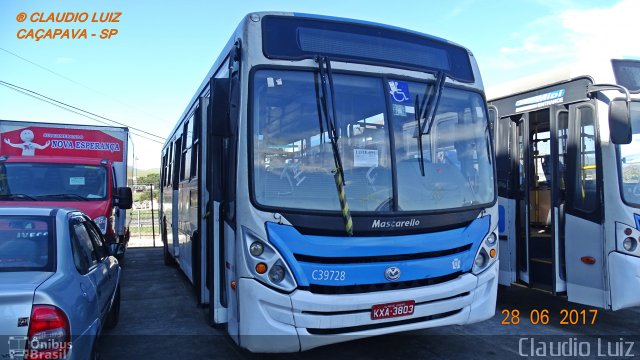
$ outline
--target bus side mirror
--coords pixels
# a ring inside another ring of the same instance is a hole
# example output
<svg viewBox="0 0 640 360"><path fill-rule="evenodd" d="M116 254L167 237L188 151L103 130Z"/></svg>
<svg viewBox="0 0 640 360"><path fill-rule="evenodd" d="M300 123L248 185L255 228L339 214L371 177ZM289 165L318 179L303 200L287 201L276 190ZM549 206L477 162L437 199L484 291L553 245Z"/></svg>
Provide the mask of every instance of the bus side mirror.
<svg viewBox="0 0 640 360"><path fill-rule="evenodd" d="M130 187L118 187L116 196L117 204L120 209L131 209L133 204L132 191Z"/></svg>
<svg viewBox="0 0 640 360"><path fill-rule="evenodd" d="M209 103L209 116L211 120L212 128L212 133L214 136L225 137L229 137L231 134L231 129L229 111L229 78L212 78L210 84L211 99Z"/></svg>
<svg viewBox="0 0 640 360"><path fill-rule="evenodd" d="M609 122L611 142L614 144L627 144L631 143L632 137L629 104L624 100L611 100L609 108Z"/></svg>

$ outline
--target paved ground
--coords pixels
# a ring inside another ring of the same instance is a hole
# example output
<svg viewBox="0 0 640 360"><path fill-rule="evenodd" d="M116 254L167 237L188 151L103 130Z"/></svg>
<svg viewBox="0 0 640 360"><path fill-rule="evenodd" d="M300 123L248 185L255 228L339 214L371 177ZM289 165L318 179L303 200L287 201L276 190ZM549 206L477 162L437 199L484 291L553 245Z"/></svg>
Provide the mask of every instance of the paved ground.
<svg viewBox="0 0 640 360"><path fill-rule="evenodd" d="M565 344L565 357L589 353L587 357L600 359L621 349L623 356L631 344L630 354L640 357L640 308L613 312L599 311L594 325L560 325L562 310L584 311L591 322L590 308L570 303L563 299L526 289L512 288L501 290L495 317L483 323L466 326L453 326L371 338L323 347L299 354L277 355L255 355L239 349L223 331L208 326L206 320L207 310L196 306L195 296L189 283L177 268L163 265L161 248L130 248L126 257L122 287L122 304L119 324L115 329L107 331L99 344L103 359L184 359L188 358L229 359L285 358L290 359L413 359L514 359L539 355L543 346L548 355L551 347ZM529 320L529 314L548 309L550 316L548 325L533 325ZM503 310L520 310L520 324L502 325L504 318Z"/></svg>

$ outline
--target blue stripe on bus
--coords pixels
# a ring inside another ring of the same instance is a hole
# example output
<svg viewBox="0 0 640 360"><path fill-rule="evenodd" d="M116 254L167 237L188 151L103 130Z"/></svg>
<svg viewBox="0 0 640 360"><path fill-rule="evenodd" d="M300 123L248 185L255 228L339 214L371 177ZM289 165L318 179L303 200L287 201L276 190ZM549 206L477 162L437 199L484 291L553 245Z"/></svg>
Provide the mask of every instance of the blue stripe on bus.
<svg viewBox="0 0 640 360"><path fill-rule="evenodd" d="M400 266L403 280L412 280L444 275L459 271L470 271L473 260L481 242L488 232L491 223L489 215L475 220L466 227L433 233L397 236L359 237L314 236L301 234L291 226L268 222L266 226L269 240L278 250L290 267L300 286L307 286L311 283L325 285L371 284L388 282L384 277L384 270L391 266ZM473 244L469 250L455 254L432 258L386 262L347 264L322 264L301 262L295 259L295 254L332 258L341 257L357 257L397 255L441 251L461 247L469 244ZM336 281L334 277L330 280L323 280L327 276L313 276L316 270L347 271L348 282ZM459 267L453 263L459 260Z"/></svg>
<svg viewBox="0 0 640 360"><path fill-rule="evenodd" d="M634 216L636 228L638 230L640 230L640 215L634 213Z"/></svg>
<svg viewBox="0 0 640 360"><path fill-rule="evenodd" d="M499 234L504 233L505 229L506 217L505 219L506 214L505 209L503 205L499 205L498 208L498 224Z"/></svg>
<svg viewBox="0 0 640 360"><path fill-rule="evenodd" d="M459 271L466 272L471 269L475 252L467 251L466 252L437 258L377 263L351 264L316 264L300 262L300 266L308 282L319 285L338 286L343 286L365 284L380 284L390 282L385 277L385 270L390 267L397 267L402 271L398 281L405 281L418 280L443 276Z"/></svg>

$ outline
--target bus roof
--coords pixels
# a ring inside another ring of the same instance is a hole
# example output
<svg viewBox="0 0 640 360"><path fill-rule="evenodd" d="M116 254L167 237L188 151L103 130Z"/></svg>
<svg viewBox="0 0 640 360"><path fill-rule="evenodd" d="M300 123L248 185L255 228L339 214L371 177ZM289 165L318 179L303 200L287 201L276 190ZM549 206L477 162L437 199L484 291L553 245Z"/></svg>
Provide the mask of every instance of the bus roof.
<svg viewBox="0 0 640 360"><path fill-rule="evenodd" d="M530 91L551 85L570 81L579 78L587 77L592 79L594 83L615 83L612 65L611 58L601 58L597 59L587 59L568 65L550 69L545 71L523 77L490 87L486 88L487 99L491 101Z"/></svg>
<svg viewBox="0 0 640 360"><path fill-rule="evenodd" d="M467 48L458 44L442 38L428 34L419 32L412 30L404 28L391 25L363 20L354 19L321 15L310 14L304 13L288 13L294 16L301 17L341 22L347 22L357 24L379 27L394 30L410 33L454 45L465 48L470 54L472 52ZM269 15L273 15L277 13L272 12L259 12L258 15L262 16Z"/></svg>
<svg viewBox="0 0 640 360"><path fill-rule="evenodd" d="M203 80L195 93L187 105L176 124L167 137L163 146L162 152L166 151L168 147L173 141L176 133L181 125L183 120L190 115L191 111L195 108L198 97L203 96L211 78L222 65L226 59L237 38L241 37L248 22L252 16L258 16L261 20L264 16L273 15L299 17L304 17L314 19L321 19L380 27L414 34L438 41L450 44L464 49L472 56L471 51L465 47L445 39L407 29L389 25L361 20L320 15L301 13L270 11L253 12L244 16L237 27L230 36L229 40L220 52L218 57Z"/></svg>

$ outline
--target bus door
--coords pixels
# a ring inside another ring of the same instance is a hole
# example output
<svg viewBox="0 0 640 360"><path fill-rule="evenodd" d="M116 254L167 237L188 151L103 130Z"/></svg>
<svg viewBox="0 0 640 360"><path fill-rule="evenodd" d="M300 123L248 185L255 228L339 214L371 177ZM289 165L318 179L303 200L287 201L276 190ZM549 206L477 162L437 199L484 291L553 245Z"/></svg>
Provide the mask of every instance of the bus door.
<svg viewBox="0 0 640 360"><path fill-rule="evenodd" d="M204 219L206 224L207 280L209 295L209 321L211 325L223 324L227 322L225 274L225 266L226 262L224 250L224 219L221 214L223 202L225 173L224 164L224 137L219 134L217 128L221 125L214 123L227 116L225 103L228 98L228 81L221 81L221 79L212 79L210 86L211 92L207 115L206 151L208 158L207 165L203 165L203 173L206 168L205 184L206 190L210 195L203 204L206 208Z"/></svg>
<svg viewBox="0 0 640 360"><path fill-rule="evenodd" d="M529 113L525 113L520 116L515 116L511 118L516 126L516 132L515 147L512 148L515 160L514 169L515 186L514 195L515 200L514 209L515 216L514 223L514 235L513 241L516 251L516 258L517 280L525 284L529 284L529 259L528 255L529 241L529 210L528 206L529 202L529 193L527 184L529 177L529 141L527 136L529 132Z"/></svg>
<svg viewBox="0 0 640 360"><path fill-rule="evenodd" d="M554 293L565 291L563 245L564 238L563 229L566 190L564 177L565 171L564 163L567 146L567 112L564 106L553 106L523 114L516 121L516 144L515 148L517 185L515 210L516 214L515 225L518 273L518 280L534 288Z"/></svg>
<svg viewBox="0 0 640 360"><path fill-rule="evenodd" d="M179 187L180 177L179 177L181 166L182 140L182 136L179 136L174 143L173 156L174 154L174 167L172 183L172 203L171 208L172 224L171 228L172 234L172 245L167 245L172 247L174 257L179 261L180 252L179 231L179 215L180 211L179 206L180 203L179 198Z"/></svg>
<svg viewBox="0 0 640 360"><path fill-rule="evenodd" d="M498 201L499 221L498 225L500 248L499 257L500 263L499 284L509 286L516 281L516 242L515 223L516 207L515 194L518 188L515 185L513 175L515 171L514 166L516 162L516 157L514 153L515 146L514 142L516 130L516 124L511 116L498 118L497 109L489 107L489 113L492 117L495 128L495 142L497 178L498 190ZM520 119L519 115L516 120Z"/></svg>
<svg viewBox="0 0 640 360"><path fill-rule="evenodd" d="M569 106L569 120L567 166L567 190L565 214L565 252L567 293L569 301L600 307L607 307L605 284L605 268L603 222L603 199L601 186L602 172L595 107L590 103L584 102Z"/></svg>
<svg viewBox="0 0 640 360"><path fill-rule="evenodd" d="M235 192L238 138L236 125L239 114L240 68L240 45L237 41L234 48L230 53L227 65L222 67L210 82L210 98L207 116L207 152L210 157L206 185L210 196L206 206L208 215L206 220L208 224L207 250L210 267L208 271L210 284L210 306L209 321L211 325L229 324L227 330L231 336L238 336L238 319L229 319L235 312L236 302L229 301L229 289L235 290L233 279L235 262L235 233L236 229Z"/></svg>
<svg viewBox="0 0 640 360"><path fill-rule="evenodd" d="M208 215L206 207L210 195L206 186L205 187L207 174L203 169L203 165L208 160L206 151L203 151L203 135L207 130L206 122L209 97L200 97L194 118L192 153L192 167L196 165L197 171L197 187L193 191L197 198L196 202L197 206L197 220L196 225L197 233L192 246L194 246L193 257L193 262L194 286L197 288L199 304L208 304L210 292L210 270L211 266L207 251L208 247L207 240L209 223L206 218Z"/></svg>

